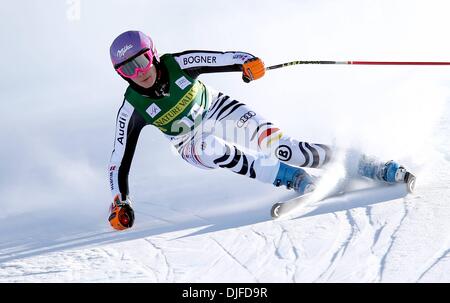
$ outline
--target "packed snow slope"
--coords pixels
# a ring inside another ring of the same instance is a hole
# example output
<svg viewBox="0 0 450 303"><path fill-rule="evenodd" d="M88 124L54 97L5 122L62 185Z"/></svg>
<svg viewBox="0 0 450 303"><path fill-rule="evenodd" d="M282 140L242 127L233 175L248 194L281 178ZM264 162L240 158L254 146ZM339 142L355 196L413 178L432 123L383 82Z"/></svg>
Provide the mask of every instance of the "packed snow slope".
<svg viewBox="0 0 450 303"><path fill-rule="evenodd" d="M129 29L141 29L152 36L160 53L197 49L247 51L260 57L269 65L295 60L369 60L450 61L450 43L445 39L450 23L447 16L450 6L446 1L338 1L280 1L274 6L273 1L208 3L201 1L151 1L55 1L43 5L32 1L3 5L0 19L4 58L11 58L1 76L2 90L0 197L2 231L0 235L0 282L450 282L450 71L449 67L365 66L295 66L269 72L260 80L245 85L239 73L202 75L200 80L247 104L282 128L285 133L301 140L352 148L387 160L395 158L418 176L416 192L410 195L392 188L365 190L305 207L288 220L271 221L270 214L271 203L292 197L292 192L262 184L222 170L204 171L190 166L177 156L167 141L155 128L143 129L131 169L129 182L136 215L135 227L119 233L110 228L107 219L110 197L107 170L114 137L114 123L126 84L110 67L108 48L115 35ZM332 177L337 171L310 171Z"/></svg>

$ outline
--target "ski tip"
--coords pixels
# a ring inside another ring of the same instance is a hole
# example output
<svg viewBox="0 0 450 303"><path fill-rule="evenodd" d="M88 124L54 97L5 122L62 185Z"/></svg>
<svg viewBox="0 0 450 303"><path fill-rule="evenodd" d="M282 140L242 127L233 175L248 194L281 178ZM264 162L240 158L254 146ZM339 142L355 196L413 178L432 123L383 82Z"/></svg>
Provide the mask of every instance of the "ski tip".
<svg viewBox="0 0 450 303"><path fill-rule="evenodd" d="M415 188L416 182L416 177L412 174L409 172L407 172L405 176L405 180L407 187L407 189L409 193L413 193Z"/></svg>
<svg viewBox="0 0 450 303"><path fill-rule="evenodd" d="M276 203L272 206L271 211L271 215L272 219L276 219L280 217L281 215L280 210L282 203Z"/></svg>

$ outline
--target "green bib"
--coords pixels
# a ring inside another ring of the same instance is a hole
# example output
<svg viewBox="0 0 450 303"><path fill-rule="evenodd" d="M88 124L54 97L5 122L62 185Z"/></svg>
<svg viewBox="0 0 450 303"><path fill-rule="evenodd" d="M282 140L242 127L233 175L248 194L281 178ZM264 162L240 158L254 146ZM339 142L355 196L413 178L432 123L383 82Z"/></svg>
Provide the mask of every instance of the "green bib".
<svg viewBox="0 0 450 303"><path fill-rule="evenodd" d="M164 134L172 136L183 134L189 132L199 124L209 108L211 101L211 97L204 84L186 74L170 54L166 54L161 57L161 63L166 66L168 71L169 83L169 95L159 99L156 99L141 95L129 86L125 93L126 100L142 115L146 122L159 128Z"/></svg>

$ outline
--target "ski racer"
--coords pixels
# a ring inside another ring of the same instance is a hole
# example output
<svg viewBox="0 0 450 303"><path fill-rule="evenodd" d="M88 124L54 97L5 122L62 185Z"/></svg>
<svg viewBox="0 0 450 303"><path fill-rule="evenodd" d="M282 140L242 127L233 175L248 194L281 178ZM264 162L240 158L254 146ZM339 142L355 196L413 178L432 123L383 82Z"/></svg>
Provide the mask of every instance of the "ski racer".
<svg viewBox="0 0 450 303"><path fill-rule="evenodd" d="M333 149L327 145L299 141L284 134L279 127L263 117L254 109L224 93L215 90L198 80L199 75L206 73L231 72L241 72L243 81L247 83L265 76L265 66L261 59L245 52L235 51L215 51L195 50L176 53L169 53L159 56L150 37L139 31L127 31L116 37L110 48L110 57L115 70L129 85L125 91L124 98L117 115L114 147L109 166L109 178L113 201L110 207L109 222L114 229L121 230L132 227L134 222L134 214L129 193L128 174L141 130L147 125L152 125L158 128L176 149L181 157L190 164L203 169L223 168L243 176L277 186L284 186L297 192L302 195L315 189L314 179L301 167L322 168L333 159ZM358 175L389 183L406 182L410 175L404 168L394 161L383 162L362 156L358 164ZM218 127L225 129L231 125L234 131L242 133L246 139L246 151L236 142L230 142L226 137L217 134Z"/></svg>

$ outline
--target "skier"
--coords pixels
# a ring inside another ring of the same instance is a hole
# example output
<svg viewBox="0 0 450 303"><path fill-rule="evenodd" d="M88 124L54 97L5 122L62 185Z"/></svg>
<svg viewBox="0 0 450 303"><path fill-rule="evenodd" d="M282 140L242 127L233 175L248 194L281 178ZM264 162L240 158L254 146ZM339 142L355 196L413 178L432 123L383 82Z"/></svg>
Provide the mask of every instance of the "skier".
<svg viewBox="0 0 450 303"><path fill-rule="evenodd" d="M322 168L333 159L332 148L326 145L301 142L283 134L279 128L243 103L221 92L217 92L197 79L200 74L223 72L242 72L242 80L247 83L265 76L265 68L262 60L246 52L232 51L223 52L215 51L187 51L159 56L150 37L139 31L128 31L119 35L113 42L110 48L110 55L114 68L121 77L129 83L124 100L117 114L115 141L109 167L109 177L113 200L110 209L109 221L113 228L121 230L131 227L134 221L134 213L129 195L128 174L140 132L144 126L151 124L159 128L171 142L184 160L197 167L207 169L224 168L241 175L278 186L282 185L294 190L302 195L315 189L314 179L301 167ZM384 181L388 183L407 182L409 173L395 161L383 162L362 156L358 163L358 175ZM217 135L217 129L224 129L232 124L232 130L245 136L245 152L236 142L230 142L225 135Z"/></svg>

